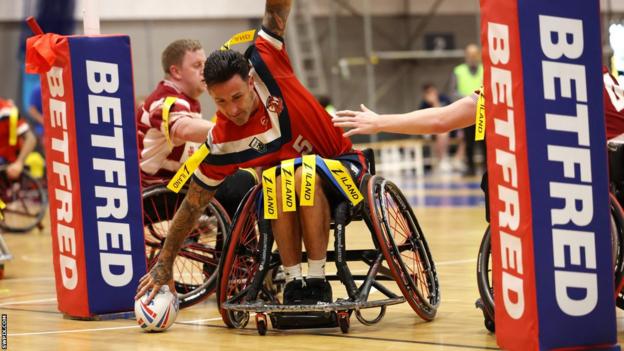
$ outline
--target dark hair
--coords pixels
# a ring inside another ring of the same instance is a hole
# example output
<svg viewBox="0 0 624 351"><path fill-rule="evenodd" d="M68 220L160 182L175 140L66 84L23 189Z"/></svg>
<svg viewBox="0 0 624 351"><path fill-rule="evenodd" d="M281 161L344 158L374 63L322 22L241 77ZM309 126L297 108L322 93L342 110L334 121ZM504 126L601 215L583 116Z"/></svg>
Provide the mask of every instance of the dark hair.
<svg viewBox="0 0 624 351"><path fill-rule="evenodd" d="M204 70L204 79L208 87L212 85L225 82L232 78L236 74L240 75L243 80L247 80L250 69L249 64L245 58L240 52L232 50L216 50L209 55L205 63Z"/></svg>
<svg viewBox="0 0 624 351"><path fill-rule="evenodd" d="M332 104L331 99L329 96L325 95L319 95L317 99L321 106L325 107L324 108Z"/></svg>
<svg viewBox="0 0 624 351"><path fill-rule="evenodd" d="M199 41L190 39L181 39L173 42L168 45L162 53L161 58L161 62L163 70L165 74L170 74L169 70L172 65L179 65L181 64L185 54L188 51L192 52L203 49Z"/></svg>

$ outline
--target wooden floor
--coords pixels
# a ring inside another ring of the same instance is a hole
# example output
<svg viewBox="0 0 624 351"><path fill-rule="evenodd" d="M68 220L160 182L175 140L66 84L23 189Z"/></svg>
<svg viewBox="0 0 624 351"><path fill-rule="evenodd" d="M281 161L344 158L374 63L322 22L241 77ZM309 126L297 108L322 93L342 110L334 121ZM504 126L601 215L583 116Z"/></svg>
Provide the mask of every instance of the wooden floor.
<svg viewBox="0 0 624 351"><path fill-rule="evenodd" d="M268 336L259 336L252 321L245 330L226 329L219 316L213 296L203 303L181 311L174 326L165 333L151 334L141 332L134 320L82 321L64 319L57 310L51 256L51 239L48 231L36 231L26 234L3 234L14 257L6 266L6 276L0 283L0 313L8 315L8 350L198 350L339 350L480 350L497 349L494 336L486 331L480 311L474 307L478 295L475 277L475 267L478 248L485 225L482 207L473 201L463 202L444 198L458 194L476 197L481 196L475 179L468 183L459 181L460 187L429 186L406 182L402 187L414 203L421 204L414 207L433 252L441 285L442 301L436 319L432 322L422 322L407 304L389 307L385 319L375 326L364 326L352 317L350 333L342 334L339 329L325 329L290 331L269 330ZM365 245L365 229L354 224L347 228L348 247ZM624 330L619 312L618 327L620 341L624 341ZM334 296L344 294L344 288L334 283ZM426 195L440 198L426 200Z"/></svg>

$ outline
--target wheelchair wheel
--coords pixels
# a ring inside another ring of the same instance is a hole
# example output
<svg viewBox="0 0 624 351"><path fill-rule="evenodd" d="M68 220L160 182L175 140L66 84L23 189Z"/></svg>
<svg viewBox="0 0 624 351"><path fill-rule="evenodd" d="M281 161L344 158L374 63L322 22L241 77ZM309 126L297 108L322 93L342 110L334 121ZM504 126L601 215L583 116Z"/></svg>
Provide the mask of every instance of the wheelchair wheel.
<svg viewBox="0 0 624 351"><path fill-rule="evenodd" d="M624 271L624 213L615 195L610 192L611 227L614 263L615 282L615 286L617 293L616 302L616 306L624 310L624 289L619 289L623 285Z"/></svg>
<svg viewBox="0 0 624 351"><path fill-rule="evenodd" d="M249 312L227 310L221 307L225 302L238 301L239 296L252 282L259 268L260 242L259 238L260 234L257 223L258 219L257 205L255 200L260 189L259 185L255 186L246 195L234 218L230 233L226 239L220 263L218 278L217 297L218 307L224 323L230 328L244 328L249 320Z"/></svg>
<svg viewBox="0 0 624 351"><path fill-rule="evenodd" d="M213 200L207 208L205 213L200 217L199 222L185 240L174 262L173 271L175 287L180 301L180 307L184 308L199 302L210 295L215 290L217 270L225 235L230 225L229 216L217 201ZM149 269L155 264L167 234L171 220L179 207L186 193L186 189L181 190L179 194L172 193L164 186L156 186L143 191L144 227L147 263Z"/></svg>
<svg viewBox="0 0 624 351"><path fill-rule="evenodd" d="M368 197L370 217L377 240L395 280L407 301L416 313L425 320L429 321L435 317L440 301L438 279L432 256L423 233L411 208L404 196L395 184L378 176L372 176L368 181Z"/></svg>
<svg viewBox="0 0 624 351"><path fill-rule="evenodd" d="M47 207L47 196L40 182L35 180L25 169L17 180L9 180L6 172L6 168L0 169L0 197L6 205L4 212L4 220L0 221L0 227L8 232L28 232L40 224L45 214Z"/></svg>
<svg viewBox="0 0 624 351"><path fill-rule="evenodd" d="M494 300L491 276L492 272L491 267L491 236L490 227L488 226L484 234L480 245L477 263L477 282L480 298L481 296L481 302L478 307L480 307L483 311L484 317L486 321L491 321L493 325L494 318ZM492 331L495 328L492 326L491 330L488 326L488 330Z"/></svg>

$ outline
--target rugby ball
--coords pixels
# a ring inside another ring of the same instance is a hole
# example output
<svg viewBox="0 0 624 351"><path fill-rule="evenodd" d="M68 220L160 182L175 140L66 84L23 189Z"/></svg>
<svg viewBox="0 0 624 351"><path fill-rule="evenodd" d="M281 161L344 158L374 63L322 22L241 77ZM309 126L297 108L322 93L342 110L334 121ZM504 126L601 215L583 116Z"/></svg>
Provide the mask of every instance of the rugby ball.
<svg viewBox="0 0 624 351"><path fill-rule="evenodd" d="M149 295L149 291L139 299L135 301L135 313L136 321L143 330L149 332L159 332L164 331L170 327L174 322L177 316L179 309L179 302L177 296L171 293L168 286L162 286L159 291L149 303L145 303Z"/></svg>

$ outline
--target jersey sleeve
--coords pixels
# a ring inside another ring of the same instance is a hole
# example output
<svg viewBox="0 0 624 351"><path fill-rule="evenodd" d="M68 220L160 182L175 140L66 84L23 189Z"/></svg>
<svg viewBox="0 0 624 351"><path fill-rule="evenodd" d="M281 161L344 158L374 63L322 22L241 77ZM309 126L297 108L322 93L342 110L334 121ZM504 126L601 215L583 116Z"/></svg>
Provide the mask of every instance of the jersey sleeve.
<svg viewBox="0 0 624 351"><path fill-rule="evenodd" d="M213 190L217 188L223 181L226 177L234 173L238 170L238 166L234 164L230 165L213 165L202 162L199 167L195 170L194 175L195 180L206 189Z"/></svg>
<svg viewBox="0 0 624 351"><path fill-rule="evenodd" d="M28 124L24 119L20 118L18 121L17 128L17 134L18 136L22 136L24 134L30 129Z"/></svg>
<svg viewBox="0 0 624 351"><path fill-rule="evenodd" d="M189 102L179 97L171 107L169 113L169 125L170 131L172 127L180 118L191 117L190 105ZM154 103L158 106L150 106L149 121L149 126L156 129L163 130L163 111L164 99L159 101Z"/></svg>
<svg viewBox="0 0 624 351"><path fill-rule="evenodd" d="M285 46L284 39L281 37L271 32L263 26L256 37L254 45L256 50L264 63L270 70L275 78L293 76L294 72L288 55Z"/></svg>

